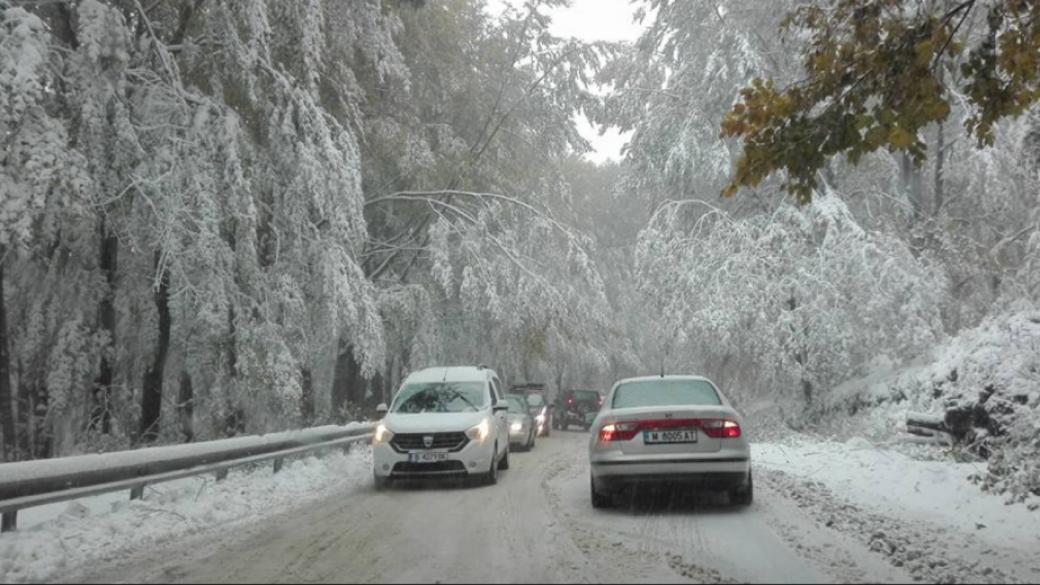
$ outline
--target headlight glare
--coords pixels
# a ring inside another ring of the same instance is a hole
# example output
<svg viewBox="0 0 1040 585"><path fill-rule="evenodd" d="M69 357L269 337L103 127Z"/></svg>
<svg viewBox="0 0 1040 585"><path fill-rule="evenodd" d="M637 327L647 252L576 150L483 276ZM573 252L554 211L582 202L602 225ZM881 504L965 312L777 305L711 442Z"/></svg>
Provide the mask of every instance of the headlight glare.
<svg viewBox="0 0 1040 585"><path fill-rule="evenodd" d="M486 440L490 433L490 424L488 419L484 419L478 424L466 431L466 435L472 440L479 442Z"/></svg>
<svg viewBox="0 0 1040 585"><path fill-rule="evenodd" d="M372 440L372 445L380 445L389 442L393 437L393 433L387 429L384 423L379 423L376 428Z"/></svg>

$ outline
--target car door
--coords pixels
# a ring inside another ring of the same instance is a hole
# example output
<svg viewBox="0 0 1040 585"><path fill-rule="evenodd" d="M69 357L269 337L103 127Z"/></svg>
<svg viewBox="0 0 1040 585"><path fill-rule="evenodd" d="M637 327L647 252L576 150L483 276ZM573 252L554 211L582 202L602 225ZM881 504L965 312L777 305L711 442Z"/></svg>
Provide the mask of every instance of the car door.
<svg viewBox="0 0 1040 585"><path fill-rule="evenodd" d="M498 439L500 451L504 452L508 447L508 412L504 411L494 412L494 416L496 423L496 436ZM492 404L496 405L503 400L500 390L499 381L493 376L490 381Z"/></svg>

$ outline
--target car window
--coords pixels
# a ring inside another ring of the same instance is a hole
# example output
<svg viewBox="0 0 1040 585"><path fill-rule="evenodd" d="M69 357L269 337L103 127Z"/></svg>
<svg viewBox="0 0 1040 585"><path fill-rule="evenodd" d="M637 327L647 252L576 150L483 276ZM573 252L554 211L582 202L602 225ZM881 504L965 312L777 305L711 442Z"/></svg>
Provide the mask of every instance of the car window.
<svg viewBox="0 0 1040 585"><path fill-rule="evenodd" d="M539 393L532 393L527 395L527 401L531 408L540 407L545 404L544 397Z"/></svg>
<svg viewBox="0 0 1040 585"><path fill-rule="evenodd" d="M527 412L529 407L524 397L517 395L506 395L505 399L508 405L508 412L513 413L522 414Z"/></svg>
<svg viewBox="0 0 1040 585"><path fill-rule="evenodd" d="M490 381L490 385L492 390L492 394L495 404L501 400L501 395L499 389L499 385L496 379L492 378Z"/></svg>
<svg viewBox="0 0 1040 585"><path fill-rule="evenodd" d="M619 385L614 394L612 405L615 409L622 408L668 406L721 405L721 399L711 383L704 380L687 379L663 379L628 382Z"/></svg>
<svg viewBox="0 0 1040 585"><path fill-rule="evenodd" d="M488 406L487 384L483 382L437 382L435 383L414 383L404 385L394 402L391 412L406 413L432 413L474 412Z"/></svg>

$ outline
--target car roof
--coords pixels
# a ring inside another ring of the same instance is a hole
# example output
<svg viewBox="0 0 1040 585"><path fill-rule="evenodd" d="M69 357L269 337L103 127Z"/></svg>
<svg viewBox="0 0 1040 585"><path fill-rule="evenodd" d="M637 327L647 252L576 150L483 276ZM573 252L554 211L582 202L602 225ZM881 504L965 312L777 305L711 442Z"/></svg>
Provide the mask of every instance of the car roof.
<svg viewBox="0 0 1040 585"><path fill-rule="evenodd" d="M419 370L408 375L405 382L410 383L422 383L448 381L464 382L471 381L477 382L489 380L492 376L497 377L493 370L487 368L472 366L450 366L448 367L432 367Z"/></svg>
<svg viewBox="0 0 1040 585"><path fill-rule="evenodd" d="M618 380L615 384L615 386L626 383L659 380L696 380L705 381L714 384L711 380L703 376L695 375L651 375L649 376L634 377Z"/></svg>

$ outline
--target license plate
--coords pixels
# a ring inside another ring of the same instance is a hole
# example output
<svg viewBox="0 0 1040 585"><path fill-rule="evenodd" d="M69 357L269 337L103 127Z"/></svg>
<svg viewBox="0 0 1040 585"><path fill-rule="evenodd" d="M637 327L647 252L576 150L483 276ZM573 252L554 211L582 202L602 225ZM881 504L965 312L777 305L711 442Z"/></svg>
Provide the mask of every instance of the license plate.
<svg viewBox="0 0 1040 585"><path fill-rule="evenodd" d="M684 430L652 431L644 431L643 436L645 444L663 444L686 443L696 443L698 439L696 430L690 429Z"/></svg>
<svg viewBox="0 0 1040 585"><path fill-rule="evenodd" d="M414 463L429 463L445 461L449 459L449 454L444 452L414 452L409 454L409 462Z"/></svg>

